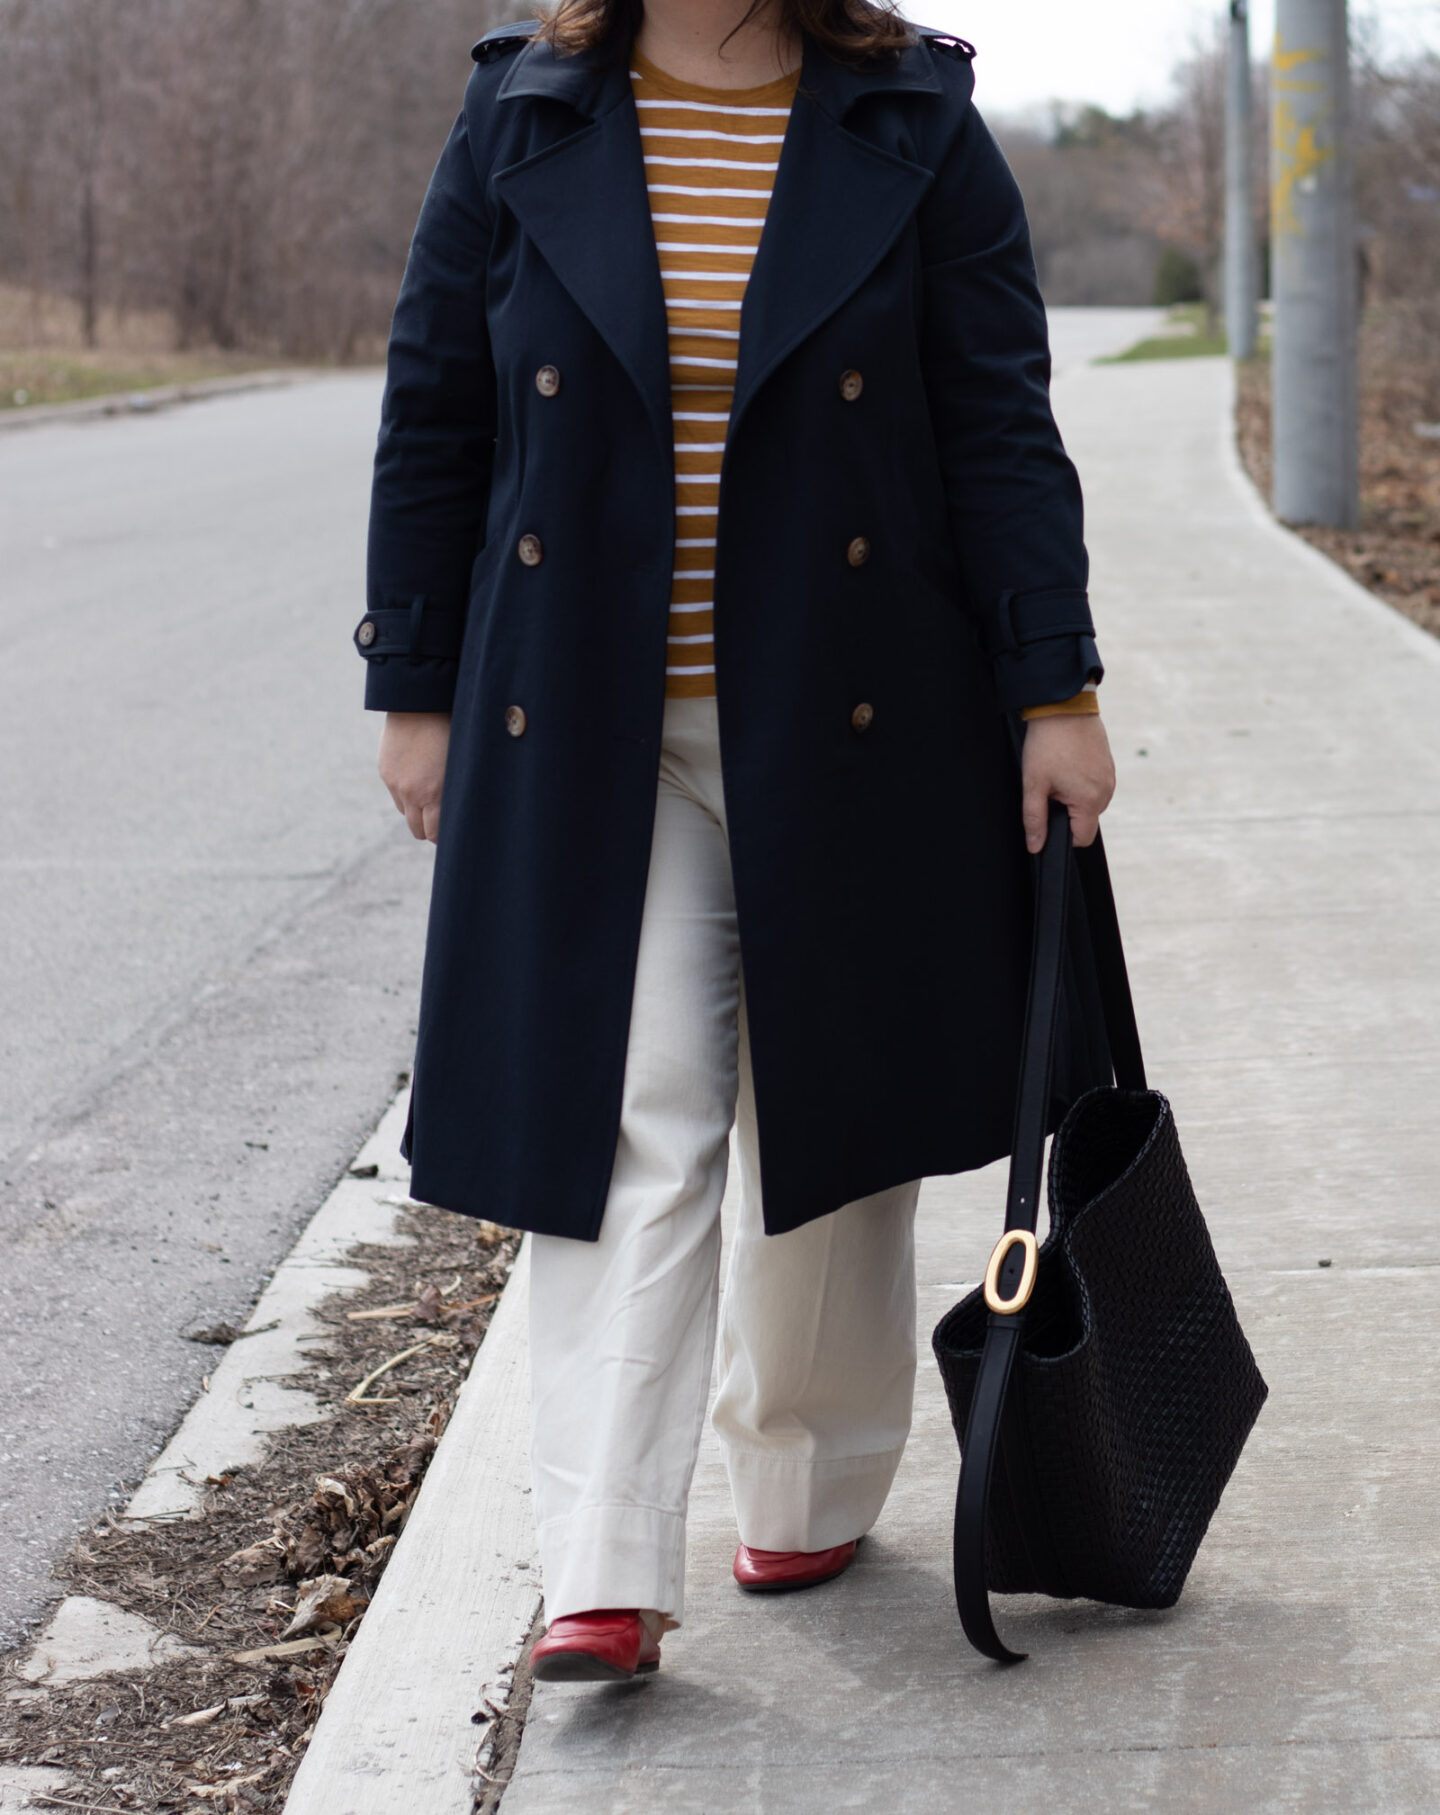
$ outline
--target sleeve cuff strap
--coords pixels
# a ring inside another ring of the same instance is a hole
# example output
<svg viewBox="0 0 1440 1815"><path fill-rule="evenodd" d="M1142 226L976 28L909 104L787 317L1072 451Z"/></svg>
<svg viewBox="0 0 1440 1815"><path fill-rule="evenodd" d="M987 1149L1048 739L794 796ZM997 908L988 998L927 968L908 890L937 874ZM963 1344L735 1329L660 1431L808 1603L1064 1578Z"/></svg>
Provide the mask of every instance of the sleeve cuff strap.
<svg viewBox="0 0 1440 1815"><path fill-rule="evenodd" d="M995 659L995 678L1002 710L1019 712L1027 708L1068 701L1086 688L1088 682L1102 680L1104 669L1092 634L1064 634L1040 640L1018 650L998 654Z"/></svg>
<svg viewBox="0 0 1440 1815"><path fill-rule="evenodd" d="M1001 593L996 603L994 625L996 654L1020 652L1028 645L1066 635L1093 636L1094 629L1086 591L1074 588L1053 588L1024 593L1008 591Z"/></svg>
<svg viewBox="0 0 1440 1815"><path fill-rule="evenodd" d="M359 653L368 659L401 655L413 658L455 659L463 636L464 620L460 613L431 605L422 595L406 603L369 609L355 629L352 639Z"/></svg>

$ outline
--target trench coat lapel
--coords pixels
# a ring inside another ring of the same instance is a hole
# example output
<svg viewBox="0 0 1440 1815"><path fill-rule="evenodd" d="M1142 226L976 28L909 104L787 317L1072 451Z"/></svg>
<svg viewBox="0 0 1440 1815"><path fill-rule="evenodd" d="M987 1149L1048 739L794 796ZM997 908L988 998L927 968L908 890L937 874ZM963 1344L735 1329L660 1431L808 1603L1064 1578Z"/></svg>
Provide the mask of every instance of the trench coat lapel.
<svg viewBox="0 0 1440 1815"><path fill-rule="evenodd" d="M902 52L896 63L879 70L854 69L836 62L807 37L798 91L787 128L767 217L743 304L736 387L731 412L731 434L754 394L780 361L858 288L898 238L932 180L930 170L867 142L843 124L846 111L865 94L899 89L940 93L928 45L921 41Z"/></svg>
<svg viewBox="0 0 1440 1815"><path fill-rule="evenodd" d="M557 143L495 173L494 186L579 307L603 337L637 387L666 450L671 447L670 388L666 313L636 114L626 59L599 62L581 54L557 57L547 44L530 44L519 54L496 98L503 103L528 95L565 101L589 119Z"/></svg>
<svg viewBox="0 0 1440 1815"><path fill-rule="evenodd" d="M920 41L883 69L855 69L839 63L806 38L798 94L788 123L773 194L743 306L732 430L758 387L788 353L856 290L897 239L933 178L927 169L867 142L843 124L848 109L864 95L885 89L940 93L928 45ZM663 443L671 445L670 392L665 305L627 60L558 55L546 44L533 42L520 52L497 95L502 104L527 96L564 101L586 120L559 142L495 173L494 187L636 384Z"/></svg>

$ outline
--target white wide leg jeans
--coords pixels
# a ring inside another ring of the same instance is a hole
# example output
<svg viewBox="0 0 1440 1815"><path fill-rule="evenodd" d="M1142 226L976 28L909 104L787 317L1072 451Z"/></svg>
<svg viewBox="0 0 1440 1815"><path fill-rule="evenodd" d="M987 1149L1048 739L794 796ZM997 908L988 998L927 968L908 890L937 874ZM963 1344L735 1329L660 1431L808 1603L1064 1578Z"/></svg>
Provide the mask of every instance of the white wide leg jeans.
<svg viewBox="0 0 1440 1815"><path fill-rule="evenodd" d="M915 1371L914 1181L858 1201L786 1235L763 1234L755 1119L714 699L667 700L653 845L636 975L616 1158L598 1242L532 1236L533 1484L547 1618L601 1608L640 1608L678 1625L683 1613L686 1508L710 1385L719 1307L720 1214L732 1122L737 1124L742 1193L719 1324L719 1388L713 1416L725 1455L741 1541L764 1550L821 1550L863 1535L880 1513L909 1433Z"/></svg>

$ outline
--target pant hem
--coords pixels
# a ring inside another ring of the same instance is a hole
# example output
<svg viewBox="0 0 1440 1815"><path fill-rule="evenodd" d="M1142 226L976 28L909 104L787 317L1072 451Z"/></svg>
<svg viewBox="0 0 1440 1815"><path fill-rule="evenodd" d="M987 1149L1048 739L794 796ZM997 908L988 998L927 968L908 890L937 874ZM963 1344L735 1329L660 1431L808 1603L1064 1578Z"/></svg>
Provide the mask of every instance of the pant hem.
<svg viewBox="0 0 1440 1815"><path fill-rule="evenodd" d="M684 1608L685 1524L683 1515L651 1508L613 1504L586 1508L546 1522L537 1531L547 1620L604 1608L651 1610L661 1615L667 1627L681 1624Z"/></svg>
<svg viewBox="0 0 1440 1815"><path fill-rule="evenodd" d="M723 1447L741 1541L751 1548L812 1552L831 1548L866 1535L880 1515L903 1454L904 1445L888 1451L810 1461L796 1456Z"/></svg>

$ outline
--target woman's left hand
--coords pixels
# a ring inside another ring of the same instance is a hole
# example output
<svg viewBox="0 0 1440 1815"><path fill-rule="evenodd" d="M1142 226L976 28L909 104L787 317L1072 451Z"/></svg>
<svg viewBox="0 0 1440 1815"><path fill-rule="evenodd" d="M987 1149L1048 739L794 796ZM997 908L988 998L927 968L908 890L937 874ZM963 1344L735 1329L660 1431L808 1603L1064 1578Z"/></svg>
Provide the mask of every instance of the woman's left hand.
<svg viewBox="0 0 1440 1815"><path fill-rule="evenodd" d="M1075 846L1089 846L1096 837L1100 815L1110 803L1115 787L1115 769L1104 724L1098 715L1054 715L1026 721L1022 755L1023 819L1027 848L1033 854L1043 849L1046 839L1049 800L1056 799L1067 807Z"/></svg>

